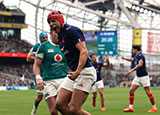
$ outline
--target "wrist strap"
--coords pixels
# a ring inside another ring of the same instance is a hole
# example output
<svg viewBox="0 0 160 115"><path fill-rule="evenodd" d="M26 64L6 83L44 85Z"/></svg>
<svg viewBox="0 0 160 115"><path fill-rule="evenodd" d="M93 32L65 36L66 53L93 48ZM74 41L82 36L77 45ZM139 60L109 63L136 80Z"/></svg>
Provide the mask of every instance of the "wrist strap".
<svg viewBox="0 0 160 115"><path fill-rule="evenodd" d="M37 75L36 78L37 82L40 78L41 79L43 78L39 75Z"/></svg>

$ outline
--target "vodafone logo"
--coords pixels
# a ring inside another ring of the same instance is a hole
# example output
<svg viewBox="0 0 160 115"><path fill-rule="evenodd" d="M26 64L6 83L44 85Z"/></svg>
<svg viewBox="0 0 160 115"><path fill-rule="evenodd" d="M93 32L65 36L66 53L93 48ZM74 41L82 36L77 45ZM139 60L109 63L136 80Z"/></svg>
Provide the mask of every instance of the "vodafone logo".
<svg viewBox="0 0 160 115"><path fill-rule="evenodd" d="M54 60L59 62L60 61L62 60L62 56L59 54L58 54L54 56Z"/></svg>

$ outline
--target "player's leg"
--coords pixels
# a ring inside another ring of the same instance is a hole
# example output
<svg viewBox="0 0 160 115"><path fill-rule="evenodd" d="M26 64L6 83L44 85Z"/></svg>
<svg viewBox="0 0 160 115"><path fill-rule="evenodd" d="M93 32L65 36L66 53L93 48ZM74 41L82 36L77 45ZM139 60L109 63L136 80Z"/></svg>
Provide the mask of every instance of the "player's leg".
<svg viewBox="0 0 160 115"><path fill-rule="evenodd" d="M144 87L144 89L149 98L152 105L152 109L147 112L157 112L157 109L155 103L154 97L151 91L149 85L148 87Z"/></svg>
<svg viewBox="0 0 160 115"><path fill-rule="evenodd" d="M63 115L69 115L70 113L70 109L68 105L71 99L72 93L72 92L66 89L63 88L62 87L58 93L56 101L56 109L60 111L62 114Z"/></svg>
<svg viewBox="0 0 160 115"><path fill-rule="evenodd" d="M70 115L70 110L69 105L68 105L71 99L73 88L74 81L73 81L67 77L66 77L60 87L60 89L57 96L56 102L56 106L57 110L58 110L64 115Z"/></svg>
<svg viewBox="0 0 160 115"><path fill-rule="evenodd" d="M37 111L39 104L43 98L43 94L42 93L38 93L38 90L37 92L38 94L37 95L35 99L34 105L32 110L31 115L35 115Z"/></svg>
<svg viewBox="0 0 160 115"><path fill-rule="evenodd" d="M105 111L104 101L104 97L103 90L105 88L99 88L99 90L98 88L101 99L101 110L104 111Z"/></svg>
<svg viewBox="0 0 160 115"><path fill-rule="evenodd" d="M94 67L89 67L91 68L84 68L78 77L75 81L74 88L72 95L70 106L70 110L72 114L77 115L90 115L90 113L86 112L87 111L81 109L81 107L86 100L90 91L92 86L93 86L95 82L97 77L96 74L96 69L95 71Z"/></svg>
<svg viewBox="0 0 160 115"><path fill-rule="evenodd" d="M103 80L101 80L97 82L97 85L98 89L101 99L101 110L104 111L105 111L104 100L104 96L103 92L104 86Z"/></svg>
<svg viewBox="0 0 160 115"><path fill-rule="evenodd" d="M97 91L93 92L92 93L93 95L92 100L93 98L92 103L93 107L96 107L96 103Z"/></svg>
<svg viewBox="0 0 160 115"><path fill-rule="evenodd" d="M133 112L134 111L133 107L134 97L134 93L139 86L134 84L132 84L129 91L129 107L125 109L122 110L125 112Z"/></svg>
<svg viewBox="0 0 160 115"><path fill-rule="evenodd" d="M91 91L93 95L92 100L92 104L94 108L96 106L96 102L97 92L97 83L96 85L97 82L92 86Z"/></svg>
<svg viewBox="0 0 160 115"><path fill-rule="evenodd" d="M70 106L70 108L71 114L76 115L89 115L91 114L85 111L86 110L81 109L82 104L84 103L88 96L88 93L77 89L74 89L72 95Z"/></svg>
<svg viewBox="0 0 160 115"><path fill-rule="evenodd" d="M55 109L55 105L56 97L50 97L46 99L46 101L48 105L50 111L50 115L58 115L58 112L56 108Z"/></svg>
<svg viewBox="0 0 160 115"><path fill-rule="evenodd" d="M147 112L157 112L157 109L155 103L154 97L151 91L150 86L150 81L149 76L146 76L141 78L141 83L143 86L145 91L149 98L152 105L152 109Z"/></svg>

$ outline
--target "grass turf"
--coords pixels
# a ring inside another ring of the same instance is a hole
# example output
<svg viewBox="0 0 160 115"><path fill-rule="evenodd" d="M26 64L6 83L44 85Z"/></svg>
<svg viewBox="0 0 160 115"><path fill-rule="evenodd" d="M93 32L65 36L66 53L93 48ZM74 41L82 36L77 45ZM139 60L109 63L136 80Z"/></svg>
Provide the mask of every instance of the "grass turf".
<svg viewBox="0 0 160 115"><path fill-rule="evenodd" d="M157 107L159 111L156 113L147 113L147 110L151 109L151 105L149 100L143 89L144 88L140 88L136 91L135 96L134 107L135 111L132 113L125 113L121 110L127 107L128 107L129 100L127 99L129 98L128 95L129 88L105 88L104 91L105 101L106 111L101 111L100 108L101 107L100 98L98 94L97 100L96 107L92 107L91 102L92 104L92 95L90 94L87 100L83 106L83 108L89 112L93 115L139 115L160 115L160 99L159 101L160 95L160 88L158 87L156 88L151 88L152 91L154 95ZM35 96L36 96L36 91L34 90L29 90L27 91L0 91L0 115L30 115L33 105ZM45 101L43 100L40 104L40 105L38 109L37 115L49 115L49 112L48 107Z"/></svg>

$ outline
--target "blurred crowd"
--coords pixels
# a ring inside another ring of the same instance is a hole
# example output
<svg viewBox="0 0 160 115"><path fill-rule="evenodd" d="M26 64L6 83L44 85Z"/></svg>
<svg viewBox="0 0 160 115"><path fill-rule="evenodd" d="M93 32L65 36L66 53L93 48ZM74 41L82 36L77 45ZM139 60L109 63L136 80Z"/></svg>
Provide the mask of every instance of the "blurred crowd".
<svg viewBox="0 0 160 115"><path fill-rule="evenodd" d="M112 76L111 72L108 71L107 73L103 75L103 81L105 86L108 87L115 87L116 85L114 82L113 76Z"/></svg>
<svg viewBox="0 0 160 115"><path fill-rule="evenodd" d="M1 72L13 75L20 77L28 78L29 79L33 79L34 78L33 71L33 67L32 66L34 65L30 64L23 64L19 65L21 64L14 65L16 64L12 64L8 65L0 65L0 72Z"/></svg>
<svg viewBox="0 0 160 115"><path fill-rule="evenodd" d="M5 74L1 73L0 74L0 86L27 86L31 88L35 87L34 86L34 83L33 82L28 80L24 80L19 77L20 78L16 77L11 77Z"/></svg>
<svg viewBox="0 0 160 115"><path fill-rule="evenodd" d="M32 46L32 45L23 40L22 40L19 38L17 38L14 36L9 35L7 38L7 39L3 36L1 34L0 39L0 52L16 53L28 53L30 49Z"/></svg>
<svg viewBox="0 0 160 115"><path fill-rule="evenodd" d="M160 75L150 75L151 85L151 86L158 87L160 86Z"/></svg>

